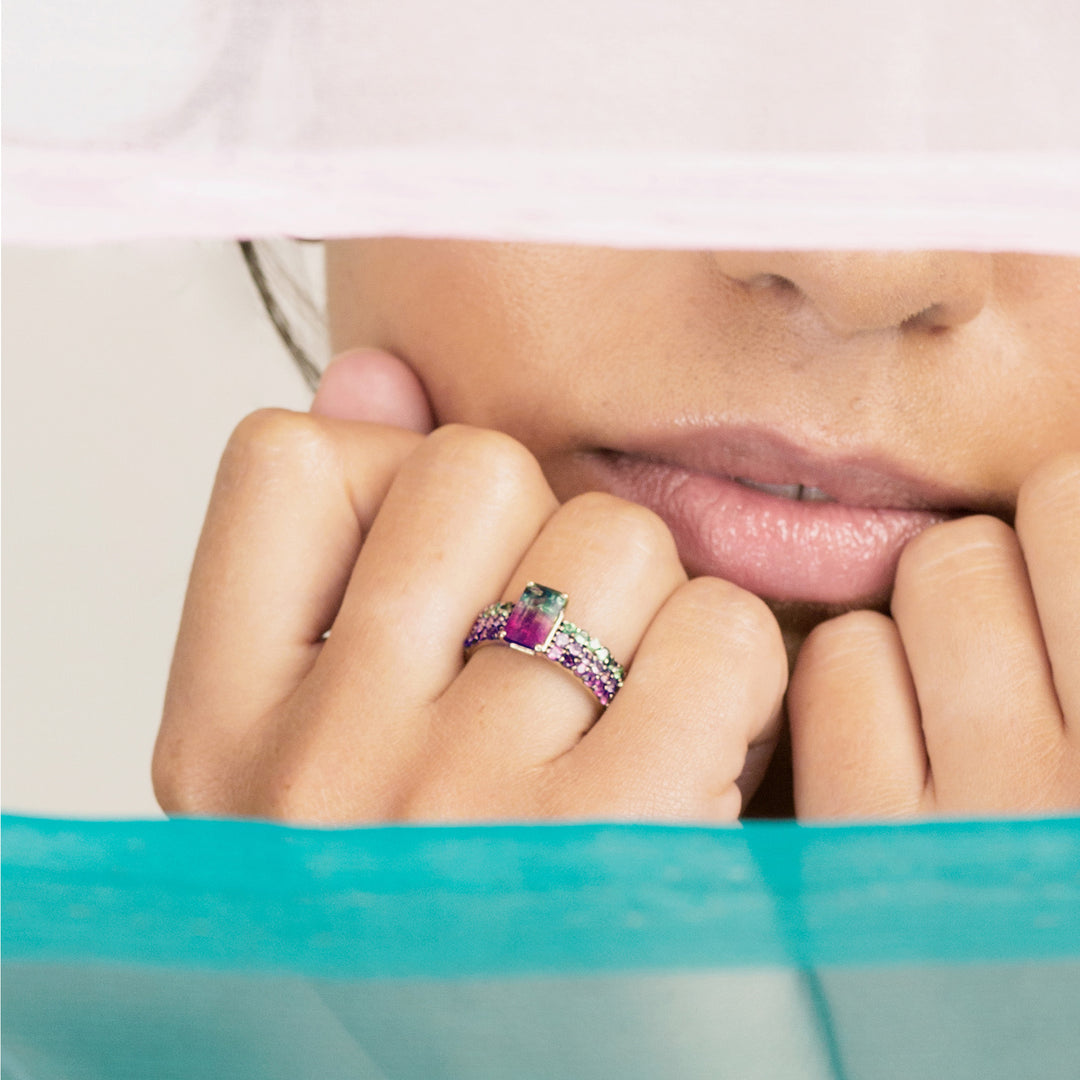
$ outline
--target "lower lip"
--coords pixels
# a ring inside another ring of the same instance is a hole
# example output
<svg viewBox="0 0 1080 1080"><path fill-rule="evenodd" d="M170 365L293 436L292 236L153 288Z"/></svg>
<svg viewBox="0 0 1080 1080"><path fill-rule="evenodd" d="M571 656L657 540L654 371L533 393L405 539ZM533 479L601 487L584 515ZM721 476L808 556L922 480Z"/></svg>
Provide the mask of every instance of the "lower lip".
<svg viewBox="0 0 1080 1080"><path fill-rule="evenodd" d="M851 606L879 604L888 598L900 553L907 542L925 529L954 515L920 510L863 508L828 502L791 500L761 492L730 480L658 463L618 455L593 459L603 476L598 487L654 510L671 529L688 574L721 577L764 598L779 601L800 601Z"/></svg>

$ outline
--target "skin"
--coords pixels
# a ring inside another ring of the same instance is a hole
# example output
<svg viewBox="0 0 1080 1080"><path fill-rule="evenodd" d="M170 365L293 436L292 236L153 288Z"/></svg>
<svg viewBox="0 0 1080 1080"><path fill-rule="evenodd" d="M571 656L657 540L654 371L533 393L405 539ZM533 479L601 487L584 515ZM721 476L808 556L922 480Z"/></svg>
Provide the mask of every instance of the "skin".
<svg viewBox="0 0 1080 1080"><path fill-rule="evenodd" d="M298 820L391 820L602 816L730 821L760 787L756 807L812 818L1063 809L1080 806L1080 271L1080 260L1041 256L946 253L635 252L528 245L366 239L327 244L331 338L341 357L328 371L310 415L262 412L242 423L226 451L193 571L153 767L157 796L168 812L252 813ZM717 421L794 431L824 453L884 453L965 494L964 515L926 530L906 546L890 590L859 601L856 612L755 596L715 577L688 578L666 524L650 511L595 489L588 456L663 425L704 426ZM528 579L557 584L573 597L571 613L628 664L631 676L607 712L555 665L488 647L463 664L459 645L476 612L496 597L513 600Z"/></svg>

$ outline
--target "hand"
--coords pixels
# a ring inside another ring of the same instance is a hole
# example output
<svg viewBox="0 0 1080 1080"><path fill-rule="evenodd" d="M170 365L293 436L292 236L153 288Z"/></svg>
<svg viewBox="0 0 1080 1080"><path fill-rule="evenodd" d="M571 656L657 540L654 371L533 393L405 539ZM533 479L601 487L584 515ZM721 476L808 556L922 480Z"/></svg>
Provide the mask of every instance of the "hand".
<svg viewBox="0 0 1080 1080"><path fill-rule="evenodd" d="M938 525L917 537L901 555L892 602L892 619L872 612L854 612L818 626L805 642L794 669L789 697L797 814L805 818L1062 811L1080 808L1080 454L1047 461L1020 488L1014 531L994 517L970 517Z"/></svg>
<svg viewBox="0 0 1080 1080"><path fill-rule="evenodd" d="M166 812L270 817L298 821L462 820L591 817L732 820L760 779L777 733L787 665L778 626L761 600L716 579L687 580L666 526L648 510L605 494L589 493L558 506L535 459L518 443L499 433L451 425L428 435L356 419L431 424L420 385L395 357L369 351L344 357L326 375L312 414L262 411L241 422L224 455L193 567L154 758L154 789ZM569 592L568 617L597 636L630 671L625 684L606 712L575 677L551 662L495 645L478 648L466 664L461 645L477 613L495 599L514 600L531 579Z"/></svg>

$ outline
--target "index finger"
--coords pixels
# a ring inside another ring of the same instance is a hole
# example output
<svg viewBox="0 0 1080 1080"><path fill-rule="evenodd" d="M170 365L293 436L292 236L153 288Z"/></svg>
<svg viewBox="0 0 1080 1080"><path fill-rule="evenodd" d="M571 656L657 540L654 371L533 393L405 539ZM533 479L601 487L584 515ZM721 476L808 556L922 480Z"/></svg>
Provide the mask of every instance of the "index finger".
<svg viewBox="0 0 1080 1080"><path fill-rule="evenodd" d="M1025 560L1058 698L1067 725L1080 729L1080 452L1055 458L1038 469L1024 482L1019 495L1015 525Z"/></svg>
<svg viewBox="0 0 1080 1080"><path fill-rule="evenodd" d="M235 430L224 452L195 556L167 689L162 727L155 756L212 728L214 740L239 738L294 690L316 659L322 637L334 619L363 540L401 464L423 439L409 431L280 410L262 410L247 417Z"/></svg>

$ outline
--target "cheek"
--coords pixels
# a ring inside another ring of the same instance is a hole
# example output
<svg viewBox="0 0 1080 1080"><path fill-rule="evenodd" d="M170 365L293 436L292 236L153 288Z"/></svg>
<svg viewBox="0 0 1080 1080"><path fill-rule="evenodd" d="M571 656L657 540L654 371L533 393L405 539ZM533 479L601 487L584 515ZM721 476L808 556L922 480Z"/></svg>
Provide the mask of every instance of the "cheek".
<svg viewBox="0 0 1080 1080"><path fill-rule="evenodd" d="M462 343L445 335L436 353L414 348L406 350L410 361L427 387L439 423L458 422L505 431L539 453L558 441L561 426L556 420L564 411L567 374L541 352L521 348L521 343L493 336L481 342Z"/></svg>
<svg viewBox="0 0 1080 1080"><path fill-rule="evenodd" d="M986 408L983 421L986 442L1008 478L1004 485L1014 490L1041 461L1056 454L1080 449L1080 259L1068 267L1072 274L1046 280L1040 293L1016 307L1013 322L1002 332L1003 339L1014 343L1007 359L984 374L977 399L994 403L998 408Z"/></svg>
<svg viewBox="0 0 1080 1080"><path fill-rule="evenodd" d="M337 266L333 292L339 317L332 323L336 348L359 343L388 349L410 364L425 385L439 422L462 422L504 430L532 446L555 426L578 367L574 345L586 322L566 271L568 259L557 249L538 251L531 246L397 240L356 243L344 266ZM578 270L597 278L598 267Z"/></svg>
<svg viewBox="0 0 1080 1080"><path fill-rule="evenodd" d="M507 390L502 377L516 366L498 292L493 291L491 260L478 245L437 241L388 240L337 241L327 245L328 313L333 351L364 344L388 350L409 363L425 386L439 420L489 424L492 406Z"/></svg>
<svg viewBox="0 0 1080 1080"><path fill-rule="evenodd" d="M562 374L536 342L508 332L496 312L475 313L463 318L459 307L445 317L436 313L426 304L395 321L385 345L412 365L427 390L439 423L458 422L499 429L521 438L523 422L538 411L546 413L562 382Z"/></svg>

